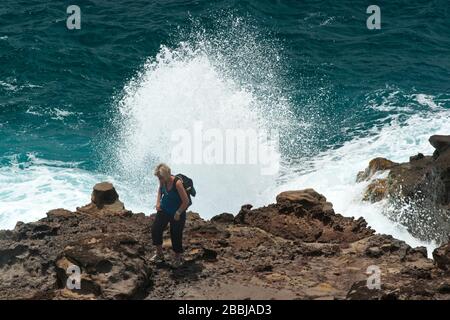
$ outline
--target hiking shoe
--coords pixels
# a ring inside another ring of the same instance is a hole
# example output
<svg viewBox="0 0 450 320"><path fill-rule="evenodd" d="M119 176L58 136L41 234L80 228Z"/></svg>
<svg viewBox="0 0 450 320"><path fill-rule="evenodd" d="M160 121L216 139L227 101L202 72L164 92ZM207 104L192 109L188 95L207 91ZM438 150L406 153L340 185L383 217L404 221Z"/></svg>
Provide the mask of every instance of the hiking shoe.
<svg viewBox="0 0 450 320"><path fill-rule="evenodd" d="M164 254L160 254L158 253L156 254L150 258L150 261L154 263L160 263L165 261Z"/></svg>
<svg viewBox="0 0 450 320"><path fill-rule="evenodd" d="M184 261L183 257L175 257L173 262L172 265L174 268L178 268L182 266L184 262Z"/></svg>

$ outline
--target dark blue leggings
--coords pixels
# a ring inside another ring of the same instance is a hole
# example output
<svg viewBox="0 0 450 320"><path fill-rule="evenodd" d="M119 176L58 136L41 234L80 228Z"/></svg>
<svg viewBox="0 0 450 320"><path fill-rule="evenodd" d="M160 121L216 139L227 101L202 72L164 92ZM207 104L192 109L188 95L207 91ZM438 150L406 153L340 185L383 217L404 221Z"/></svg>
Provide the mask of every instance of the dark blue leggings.
<svg viewBox="0 0 450 320"><path fill-rule="evenodd" d="M183 230L185 225L186 217L186 212L182 213L178 221L175 220L173 215L168 214L162 211L156 212L156 217L153 223L152 228L152 241L155 246L162 245L163 241L163 234L164 230L170 222L170 233L172 245L172 248L175 253L183 253L182 238Z"/></svg>

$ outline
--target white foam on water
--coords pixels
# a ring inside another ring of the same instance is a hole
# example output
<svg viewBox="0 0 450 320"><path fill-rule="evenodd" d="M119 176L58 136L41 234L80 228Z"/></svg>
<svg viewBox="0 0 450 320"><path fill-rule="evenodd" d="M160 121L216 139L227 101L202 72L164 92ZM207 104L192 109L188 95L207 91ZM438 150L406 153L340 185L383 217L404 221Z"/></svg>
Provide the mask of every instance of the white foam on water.
<svg viewBox="0 0 450 320"><path fill-rule="evenodd" d="M441 108L441 107L440 103L436 103L433 96L424 94L416 94L415 97L416 101L420 104L424 106L428 107L434 110Z"/></svg>
<svg viewBox="0 0 450 320"><path fill-rule="evenodd" d="M374 129L370 136L362 138L356 138L346 143L340 148L327 151L316 157L312 162L313 169L308 173L291 175L287 182L273 190L272 201L277 193L285 190L296 189L312 188L326 196L328 200L333 204L335 211L345 216L364 217L370 226L379 233L389 234L413 246L427 246L429 256L437 244L420 241L409 234L405 227L388 219L383 213L386 204L382 202L373 204L361 201L367 182L355 183L357 173L367 167L370 160L376 157L384 157L396 162L407 162L410 156L419 153L430 154L434 151L427 139L433 134L448 134L450 130L450 112L443 110L439 112L411 116L406 122L402 123L395 121L380 129Z"/></svg>
<svg viewBox="0 0 450 320"><path fill-rule="evenodd" d="M8 160L8 165L0 166L0 229L13 229L18 221L31 222L44 218L49 210L61 208L73 211L78 207L90 203L92 189L95 184L104 181L112 182L119 194L121 200L127 204L131 204L133 199L130 195L134 193L134 189L129 189L118 181L112 176L88 171L79 168L80 162L66 162L39 158L33 153L28 153L25 157L16 155L3 158ZM136 211L139 207L132 206Z"/></svg>
<svg viewBox="0 0 450 320"><path fill-rule="evenodd" d="M101 177L93 175L92 173L72 167L67 167L68 164L56 161L43 160L33 157L27 163L12 163L11 165L0 167L0 229L12 229L18 221L29 222L35 221L44 217L49 210L57 208L65 208L73 211L77 206L89 203L91 190L93 185L98 182Z"/></svg>
<svg viewBox="0 0 450 320"><path fill-rule="evenodd" d="M17 91L18 88L17 85L4 81L0 81L0 86L4 88L5 90L9 91L13 91L13 92Z"/></svg>
<svg viewBox="0 0 450 320"><path fill-rule="evenodd" d="M53 111L54 116L51 118L57 120L62 120L67 117L72 116L79 114L80 113L76 113L61 109L57 108L54 108Z"/></svg>
<svg viewBox="0 0 450 320"><path fill-rule="evenodd" d="M59 120L63 121L67 118L81 117L82 116L82 112L74 112L59 108L56 107L52 108L37 106L29 106L25 112L25 113L36 116L43 117L49 117L54 120ZM84 120L78 119L78 121L82 122Z"/></svg>

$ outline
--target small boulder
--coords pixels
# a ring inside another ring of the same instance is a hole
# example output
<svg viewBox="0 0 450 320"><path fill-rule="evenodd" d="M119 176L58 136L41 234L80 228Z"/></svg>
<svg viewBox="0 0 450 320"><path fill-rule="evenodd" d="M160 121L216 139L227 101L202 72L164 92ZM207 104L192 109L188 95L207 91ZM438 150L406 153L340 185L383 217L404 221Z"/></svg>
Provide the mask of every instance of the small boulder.
<svg viewBox="0 0 450 320"><path fill-rule="evenodd" d="M446 271L450 270L450 243L447 243L435 249L432 254L436 265L441 269Z"/></svg>
<svg viewBox="0 0 450 320"><path fill-rule="evenodd" d="M361 182L369 179L378 172L388 170L397 165L397 163L381 157L380 157L372 159L369 163L369 165L364 171L360 171L357 175L357 182Z"/></svg>
<svg viewBox="0 0 450 320"><path fill-rule="evenodd" d="M409 158L410 162L415 161L417 161L423 159L425 157L422 153L418 153L417 155L412 156Z"/></svg>
<svg viewBox="0 0 450 320"><path fill-rule="evenodd" d="M211 221L217 223L225 223L223 224L233 223L234 219L234 218L233 214L227 213L224 213L217 215L211 218Z"/></svg>
<svg viewBox="0 0 450 320"><path fill-rule="evenodd" d="M91 198L92 203L96 204L96 206L100 209L101 209L106 205L110 205L114 203L118 200L119 197L114 187L111 183L107 182L102 182L100 183L99 183L94 186Z"/></svg>
<svg viewBox="0 0 450 320"><path fill-rule="evenodd" d="M429 140L430 144L435 148L435 152L434 152L433 156L435 159L448 150L450 150L450 135L434 135L429 138Z"/></svg>
<svg viewBox="0 0 450 320"><path fill-rule="evenodd" d="M52 219L64 219L68 218L73 217L73 213L72 212L65 209L53 209L55 210L48 211L46 215L47 215L47 218Z"/></svg>
<svg viewBox="0 0 450 320"><path fill-rule="evenodd" d="M309 189L289 191L282 192L277 195L276 199L277 203L281 203L286 201L300 204L308 208L313 206L321 202L325 202L326 198L322 195L318 193L314 190L309 188Z"/></svg>
<svg viewBox="0 0 450 320"><path fill-rule="evenodd" d="M100 215L119 215L128 216L132 213L124 208L124 204L119 200L119 196L114 187L111 183L107 182L103 182L95 185L92 192L91 197L91 203L82 207L78 207L77 210L78 213L82 213Z"/></svg>
<svg viewBox="0 0 450 320"><path fill-rule="evenodd" d="M367 256L371 257L372 258L377 258L383 255L383 251L378 247L368 247L365 252Z"/></svg>

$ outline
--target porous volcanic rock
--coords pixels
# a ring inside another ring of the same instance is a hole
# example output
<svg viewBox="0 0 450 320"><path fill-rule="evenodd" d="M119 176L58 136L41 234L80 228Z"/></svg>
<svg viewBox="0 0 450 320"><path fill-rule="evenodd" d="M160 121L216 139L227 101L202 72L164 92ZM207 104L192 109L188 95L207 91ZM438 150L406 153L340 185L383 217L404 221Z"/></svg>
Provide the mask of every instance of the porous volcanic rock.
<svg viewBox="0 0 450 320"><path fill-rule="evenodd" d="M414 236L426 241L435 241L441 244L448 242L450 232L450 136L436 135L430 137L429 141L436 150L432 156L426 156L420 154L410 157L410 162L396 163L380 158L373 159L366 170L358 174L357 181L369 181L362 199L374 202L387 199L391 209L386 212L391 219L404 224ZM374 174L389 170L386 178L374 178Z"/></svg>
<svg viewBox="0 0 450 320"><path fill-rule="evenodd" d="M237 215L222 214L207 221L194 212L188 212L184 236L185 262L180 268L171 267L170 236L165 232L163 246L166 253L166 262L154 264L149 261L154 252L151 242L150 230L155 216L116 210L105 211L106 204L101 210L94 202L90 204L92 211L55 209L47 213L47 217L32 223L17 223L16 229L0 231L0 299L450 299L450 284L448 244L443 245L434 252L435 261L428 258L424 247L412 248L405 243L390 236L375 234L362 218L355 219L337 214L325 197L311 189L282 192L277 198L277 203L265 207L253 209L251 205L245 205ZM380 272L380 289L370 289L367 283L374 265ZM71 287L71 277L75 268L80 270L80 289Z"/></svg>

